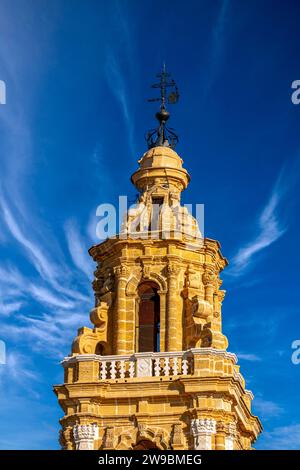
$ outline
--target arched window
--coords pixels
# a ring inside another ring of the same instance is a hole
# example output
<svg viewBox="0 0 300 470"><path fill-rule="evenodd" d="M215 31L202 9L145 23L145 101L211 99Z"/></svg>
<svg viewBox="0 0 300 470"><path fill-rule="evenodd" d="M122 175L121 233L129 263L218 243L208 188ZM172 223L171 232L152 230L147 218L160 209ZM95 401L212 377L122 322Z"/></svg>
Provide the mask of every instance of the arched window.
<svg viewBox="0 0 300 470"><path fill-rule="evenodd" d="M158 448L155 443L154 443L151 441L145 439L138 442L132 449L135 450L143 450L154 449L158 449Z"/></svg>
<svg viewBox="0 0 300 470"><path fill-rule="evenodd" d="M160 351L160 298L158 292L158 286L152 282L144 282L138 287L139 303L137 325L137 348L138 352L156 352Z"/></svg>

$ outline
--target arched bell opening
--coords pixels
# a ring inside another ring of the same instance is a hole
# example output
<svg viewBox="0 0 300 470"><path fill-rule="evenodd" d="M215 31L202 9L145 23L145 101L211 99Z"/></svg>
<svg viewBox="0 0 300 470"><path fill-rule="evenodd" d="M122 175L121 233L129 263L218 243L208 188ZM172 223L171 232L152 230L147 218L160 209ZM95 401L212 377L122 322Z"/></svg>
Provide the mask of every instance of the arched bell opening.
<svg viewBox="0 0 300 470"><path fill-rule="evenodd" d="M95 350L95 354L103 356L104 354L104 344L102 342L98 342L100 343L97 343Z"/></svg>
<svg viewBox="0 0 300 470"><path fill-rule="evenodd" d="M158 293L159 287L155 282L151 281L142 282L138 287L138 307L136 327L136 348L137 352L160 352L160 297Z"/></svg>
<svg viewBox="0 0 300 470"><path fill-rule="evenodd" d="M158 449L158 448L155 443L147 439L143 439L145 440L140 440L136 445L132 447L132 450L143 450L154 449Z"/></svg>

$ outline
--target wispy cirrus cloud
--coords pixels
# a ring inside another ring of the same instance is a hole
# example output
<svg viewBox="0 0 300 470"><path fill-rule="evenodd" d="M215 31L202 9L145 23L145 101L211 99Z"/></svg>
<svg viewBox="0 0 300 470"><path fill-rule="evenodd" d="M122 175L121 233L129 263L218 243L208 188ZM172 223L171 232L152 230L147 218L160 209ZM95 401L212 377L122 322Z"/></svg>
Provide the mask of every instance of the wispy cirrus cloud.
<svg viewBox="0 0 300 470"><path fill-rule="evenodd" d="M0 386L2 385L2 381L4 377L8 377L12 380L25 386L29 382L39 380L38 374L32 370L30 366L30 362L28 358L16 351L12 351L7 354L6 359L6 363L0 366Z"/></svg>
<svg viewBox="0 0 300 470"><path fill-rule="evenodd" d="M225 41L225 30L228 19L229 14L230 0L222 0L213 26L211 32L209 52L209 64L207 70L206 84L205 82L202 92L204 99L206 98L212 89L221 65L222 63L222 58Z"/></svg>
<svg viewBox="0 0 300 470"><path fill-rule="evenodd" d="M126 127L131 153L136 155L136 147L134 139L134 120L132 117L132 111L133 106L132 99L133 95L130 91L132 88L132 82L136 77L137 61L135 60L134 41L132 35L132 28L130 28L126 12L121 2L115 1L113 4L115 19L115 27L116 29L109 39L106 50L106 58L104 68L107 83L112 93L120 106Z"/></svg>
<svg viewBox="0 0 300 470"><path fill-rule="evenodd" d="M300 424L297 423L284 426L277 427L270 431L265 431L261 437L262 447L268 450L299 450L300 446Z"/></svg>
<svg viewBox="0 0 300 470"><path fill-rule="evenodd" d="M69 219L65 224L65 233L67 241L69 252L75 266L80 270L90 279L92 272L92 264L89 260L87 252L84 248L86 244L80 234L78 226L74 219Z"/></svg>
<svg viewBox="0 0 300 470"><path fill-rule="evenodd" d="M0 200L0 206L2 210L3 218L12 236L22 245L25 250L24 251L38 272L43 278L48 280L53 281L57 275L56 269L53 263L48 259L46 257L38 245L31 240L25 235L15 217L14 216L12 211L7 203L4 198L2 193Z"/></svg>
<svg viewBox="0 0 300 470"><path fill-rule="evenodd" d="M69 310L75 307L76 304L74 300L70 300L66 298L62 298L61 296L56 295L48 289L44 287L38 285L30 284L28 288L28 292L32 295L33 298L37 300L44 305L50 305L54 307L58 307L64 309Z"/></svg>
<svg viewBox="0 0 300 470"><path fill-rule="evenodd" d="M242 360L244 360L252 362L257 362L262 360L261 357L255 354L249 353L237 353L237 357Z"/></svg>
<svg viewBox="0 0 300 470"><path fill-rule="evenodd" d="M257 414L262 418L260 419L266 420L270 418L278 417L280 415L284 412L284 409L278 404L270 400L265 400L259 397L254 399L253 404L253 408L255 413L259 413Z"/></svg>
<svg viewBox="0 0 300 470"><path fill-rule="evenodd" d="M293 175L289 174L286 170L282 170L275 184L270 196L254 224L256 232L252 239L239 249L231 262L231 267L226 273L233 276L239 276L244 274L256 261L256 255L266 249L284 235L288 229L288 224L284 217L282 209L283 205L286 201L286 197L293 187Z"/></svg>
<svg viewBox="0 0 300 470"><path fill-rule="evenodd" d="M72 257L74 267L65 264L62 260L52 261L44 252L50 253L47 245L32 239L29 233L28 223L24 219L21 226L21 221L17 221L3 197L0 202L2 209L2 218L14 239L22 248L22 255L26 257L35 270L29 275L23 273L12 264L3 263L0 269L0 291L3 295L0 306L0 312L4 321L1 326L1 337L7 340L18 341L19 337L23 338L22 346L29 345L33 351L43 352L44 355L65 354L65 345L69 343L77 328L88 323L88 313L92 300L84 293L88 291L87 281L78 282L83 271L81 262L85 263L83 251L79 257L78 253L80 241L75 230L69 240L70 244L74 243L74 249L77 254ZM10 321L14 313L14 322ZM25 306L30 303L30 310ZM84 271L87 275L87 265Z"/></svg>
<svg viewBox="0 0 300 470"><path fill-rule="evenodd" d="M14 301L5 301L1 300L0 303L0 315L5 316L9 316L12 314L20 311L24 304L23 302L19 301L18 302Z"/></svg>
<svg viewBox="0 0 300 470"><path fill-rule="evenodd" d="M18 340L18 338L23 337L26 343L30 344L33 351L41 353L42 352L44 356L57 358L62 357L69 352L71 340L76 334L76 329L80 326L88 323L87 309L83 309L80 313L74 311L70 312L63 310L50 311L47 313L39 314L38 318L27 315L18 316L18 324L10 324L6 323L2 325L2 336L11 340Z"/></svg>

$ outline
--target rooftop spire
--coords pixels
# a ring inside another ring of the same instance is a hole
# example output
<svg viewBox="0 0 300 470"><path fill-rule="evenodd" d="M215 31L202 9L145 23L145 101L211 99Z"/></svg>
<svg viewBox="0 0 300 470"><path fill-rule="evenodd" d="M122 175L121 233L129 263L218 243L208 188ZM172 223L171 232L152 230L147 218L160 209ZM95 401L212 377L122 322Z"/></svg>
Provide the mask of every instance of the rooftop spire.
<svg viewBox="0 0 300 470"><path fill-rule="evenodd" d="M159 83L152 84L152 88L160 88L160 97L148 99L149 102L160 102L160 109L155 115L159 123L158 128L152 129L147 132L146 137L149 148L160 146L175 148L178 141L178 137L172 128L167 128L166 123L171 115L166 108L166 104L176 104L179 98L179 92L175 81L171 78L171 74L166 72L166 67L164 63L163 66L162 71L156 75L159 79ZM172 89L168 95L168 88Z"/></svg>

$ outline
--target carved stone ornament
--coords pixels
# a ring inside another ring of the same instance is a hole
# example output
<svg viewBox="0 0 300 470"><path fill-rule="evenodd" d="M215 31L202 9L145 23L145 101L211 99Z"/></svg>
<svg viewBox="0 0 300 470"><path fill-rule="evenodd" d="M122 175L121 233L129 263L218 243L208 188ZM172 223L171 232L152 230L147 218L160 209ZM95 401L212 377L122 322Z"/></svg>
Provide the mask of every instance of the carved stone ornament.
<svg viewBox="0 0 300 470"><path fill-rule="evenodd" d="M78 424L73 427L73 434L76 447L76 450L94 450L94 440L98 438L98 425L96 423L83 425Z"/></svg>
<svg viewBox="0 0 300 470"><path fill-rule="evenodd" d="M215 274L211 272L207 271L205 271L202 276L203 283L205 286L209 285L213 285L216 278Z"/></svg>
<svg viewBox="0 0 300 470"><path fill-rule="evenodd" d="M216 433L216 421L212 419L206 418L200 418L198 419L193 419L191 422L191 430L193 435L204 434L212 434Z"/></svg>
<svg viewBox="0 0 300 470"><path fill-rule="evenodd" d="M185 281L186 283L186 287L197 289L201 288L200 287L200 273L197 271L193 269L189 266L186 272L186 277Z"/></svg>
<svg viewBox="0 0 300 470"><path fill-rule="evenodd" d="M126 278L128 271L127 267L123 265L121 265L114 268L114 272L116 276L118 279L122 278Z"/></svg>
<svg viewBox="0 0 300 470"><path fill-rule="evenodd" d="M168 277L174 277L178 275L180 271L180 268L176 265L172 263L168 263L167 267L167 271Z"/></svg>
<svg viewBox="0 0 300 470"><path fill-rule="evenodd" d="M113 427L107 427L105 433L104 444L104 448L109 449L114 449L115 440L114 429Z"/></svg>
<svg viewBox="0 0 300 470"><path fill-rule="evenodd" d="M143 272L143 278L145 279L149 279L151 274L151 265L145 264L143 264L143 269L142 274Z"/></svg>
<svg viewBox="0 0 300 470"><path fill-rule="evenodd" d="M193 446L195 450L212 450L212 435L216 433L216 420L206 418L202 419L199 419L193 419L191 422L191 433L193 437L194 441L194 446Z"/></svg>
<svg viewBox="0 0 300 470"><path fill-rule="evenodd" d="M208 302L206 301L198 295L197 295L192 298L192 315L195 317L201 318L206 320L211 314L212 316L212 305Z"/></svg>
<svg viewBox="0 0 300 470"><path fill-rule="evenodd" d="M181 422L180 424L175 424L173 425L172 440L172 444L175 448L182 447L183 449L184 443L184 436Z"/></svg>

